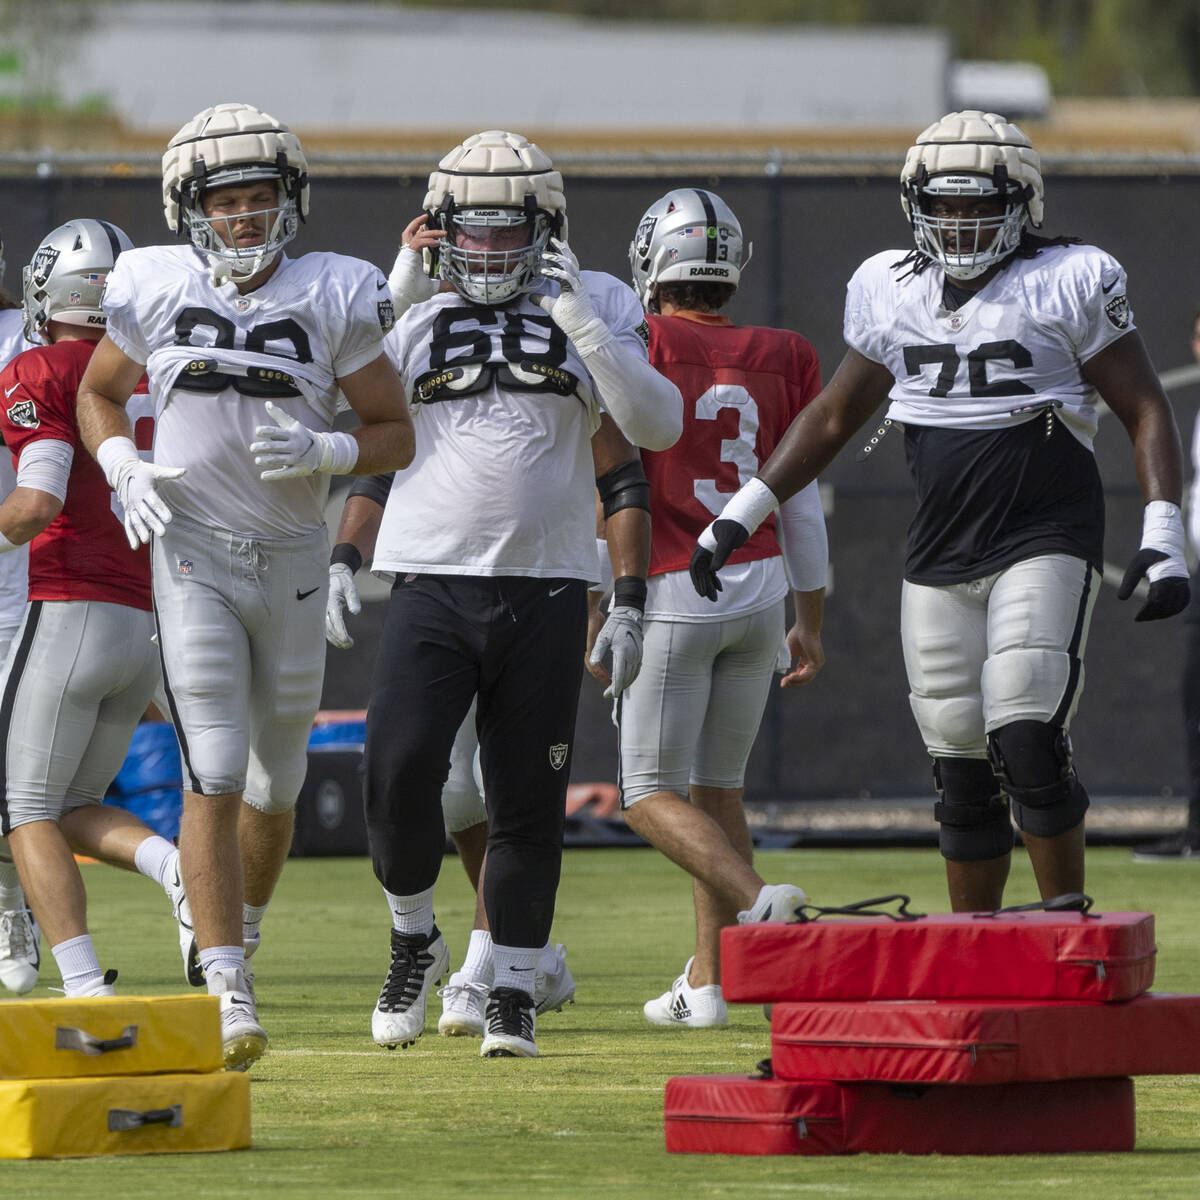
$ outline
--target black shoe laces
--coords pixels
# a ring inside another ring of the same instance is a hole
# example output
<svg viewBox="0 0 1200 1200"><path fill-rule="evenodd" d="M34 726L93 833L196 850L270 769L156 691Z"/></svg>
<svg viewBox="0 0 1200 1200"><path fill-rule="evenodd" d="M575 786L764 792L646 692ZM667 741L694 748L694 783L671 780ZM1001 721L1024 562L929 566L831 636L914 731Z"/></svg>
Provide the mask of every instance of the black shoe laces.
<svg viewBox="0 0 1200 1200"><path fill-rule="evenodd" d="M393 929L391 933L391 960L388 972L379 997L378 1008L385 1012L405 1012L417 1001L426 983L426 974L434 964L434 957L429 948L440 935L436 926L428 936L404 935Z"/></svg>
<svg viewBox="0 0 1200 1200"><path fill-rule="evenodd" d="M494 988L490 994L486 1012L487 1034L502 1034L532 1041L534 1033L534 1002L528 994L520 990L511 988Z"/></svg>

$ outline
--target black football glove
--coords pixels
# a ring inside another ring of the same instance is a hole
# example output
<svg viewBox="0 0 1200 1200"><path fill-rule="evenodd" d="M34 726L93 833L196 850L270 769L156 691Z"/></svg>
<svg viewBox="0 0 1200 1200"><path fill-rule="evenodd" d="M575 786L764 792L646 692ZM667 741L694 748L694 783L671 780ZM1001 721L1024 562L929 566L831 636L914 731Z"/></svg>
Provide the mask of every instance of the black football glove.
<svg viewBox="0 0 1200 1200"><path fill-rule="evenodd" d="M715 602L722 585L716 573L728 560L729 556L749 539L750 531L737 521L726 518L718 518L702 531L689 564L689 571L694 588L699 595Z"/></svg>

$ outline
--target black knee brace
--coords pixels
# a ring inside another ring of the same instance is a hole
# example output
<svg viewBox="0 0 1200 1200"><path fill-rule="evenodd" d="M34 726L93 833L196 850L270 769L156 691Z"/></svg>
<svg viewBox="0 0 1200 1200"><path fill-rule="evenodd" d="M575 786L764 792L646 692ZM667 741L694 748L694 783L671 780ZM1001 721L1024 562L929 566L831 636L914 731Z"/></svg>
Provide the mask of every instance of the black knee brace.
<svg viewBox="0 0 1200 1200"><path fill-rule="evenodd" d="M939 798L934 807L934 815L940 824L939 843L943 858L954 861L980 861L999 858L1011 852L1014 839L1007 803L1001 792L990 763L981 759L951 758L934 758L933 767L934 779Z"/></svg>
<svg viewBox="0 0 1200 1200"><path fill-rule="evenodd" d="M987 736L989 758L996 777L1011 801L1014 819L1021 831L1042 837L1056 836L1076 826L1083 818L1089 805L1089 799L1073 768L1069 735L1060 727L1039 721L1021 720L1001 727Z"/></svg>

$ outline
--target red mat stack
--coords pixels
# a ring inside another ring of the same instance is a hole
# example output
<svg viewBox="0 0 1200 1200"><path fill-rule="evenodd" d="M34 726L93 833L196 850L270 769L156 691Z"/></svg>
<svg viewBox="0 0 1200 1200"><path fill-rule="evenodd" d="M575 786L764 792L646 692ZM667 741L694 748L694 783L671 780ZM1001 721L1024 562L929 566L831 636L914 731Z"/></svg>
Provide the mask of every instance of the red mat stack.
<svg viewBox="0 0 1200 1200"><path fill-rule="evenodd" d="M672 1152L827 1155L859 1152L985 1154L1131 1150L1135 1139L1133 1075L1200 1073L1200 997L1149 993L1155 964L1154 916L1141 912L1010 911L993 914L943 914L917 917L859 916L731 927L722 931L722 985L726 1001L772 1004L770 1075L679 1077L668 1081L665 1099L666 1148Z"/></svg>

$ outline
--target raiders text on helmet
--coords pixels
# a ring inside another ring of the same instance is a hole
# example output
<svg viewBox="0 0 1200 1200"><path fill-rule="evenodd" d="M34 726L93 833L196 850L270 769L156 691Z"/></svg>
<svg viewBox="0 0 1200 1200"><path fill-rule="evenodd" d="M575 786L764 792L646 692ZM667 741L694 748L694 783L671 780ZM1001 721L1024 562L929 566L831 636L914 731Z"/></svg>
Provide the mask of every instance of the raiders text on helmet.
<svg viewBox="0 0 1200 1200"><path fill-rule="evenodd" d="M168 226L178 235L186 230L191 241L212 263L215 277L249 278L267 265L296 234L309 209L309 189L306 160L298 139L287 127L269 115L247 104L225 103L203 110L172 137L163 158L164 210ZM268 224L263 244L241 248L227 244L218 231L223 218L206 219L202 207L202 196L207 189L270 180L277 184L277 205L265 211Z"/></svg>
<svg viewBox="0 0 1200 1200"><path fill-rule="evenodd" d="M38 343L49 320L103 328L107 321L100 301L108 276L120 252L133 246L124 231L107 222L93 219L74 219L53 230L42 241L29 264L22 269L24 329L27 340Z"/></svg>
<svg viewBox="0 0 1200 1200"><path fill-rule="evenodd" d="M743 236L738 218L718 195L702 189L685 188L671 191L654 203L641 218L629 250L634 288L645 308L654 310L654 291L658 284L668 282L720 282L738 286L741 269L749 259L749 251L743 256Z"/></svg>
<svg viewBox="0 0 1200 1200"><path fill-rule="evenodd" d="M1042 224L1044 191L1039 158L1028 137L1016 126L998 115L971 109L949 114L923 131L909 150L901 174L903 209L911 224L917 249L937 261L952 279L973 279L1016 250L1026 224L1038 227ZM995 218L965 219L931 216L930 205L935 196L997 197L1003 201L1003 213Z"/></svg>
<svg viewBox="0 0 1200 1200"><path fill-rule="evenodd" d="M423 206L429 215L429 227L447 230L447 236L432 256L441 273L465 298L484 305L499 305L535 288L540 277L541 257L551 236L566 240L566 212L561 173L554 169L551 159L535 144L518 134L491 129L471 136L443 158L431 176ZM530 234L525 245L503 250L468 250L455 244L455 232L466 227L497 228L527 226Z"/></svg>

